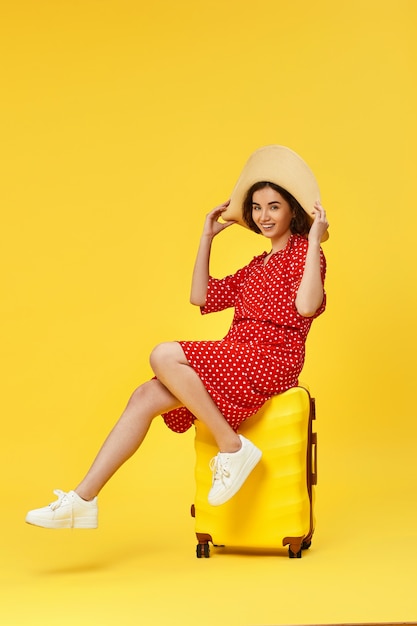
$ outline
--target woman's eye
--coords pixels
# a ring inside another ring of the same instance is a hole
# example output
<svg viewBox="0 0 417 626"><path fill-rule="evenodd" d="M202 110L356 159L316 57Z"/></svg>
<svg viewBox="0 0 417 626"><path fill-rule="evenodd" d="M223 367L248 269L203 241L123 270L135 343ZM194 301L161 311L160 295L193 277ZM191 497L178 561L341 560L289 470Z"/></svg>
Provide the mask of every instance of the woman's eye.
<svg viewBox="0 0 417 626"><path fill-rule="evenodd" d="M252 208L253 212L254 211L260 210L260 207L256 205L253 205Z"/></svg>

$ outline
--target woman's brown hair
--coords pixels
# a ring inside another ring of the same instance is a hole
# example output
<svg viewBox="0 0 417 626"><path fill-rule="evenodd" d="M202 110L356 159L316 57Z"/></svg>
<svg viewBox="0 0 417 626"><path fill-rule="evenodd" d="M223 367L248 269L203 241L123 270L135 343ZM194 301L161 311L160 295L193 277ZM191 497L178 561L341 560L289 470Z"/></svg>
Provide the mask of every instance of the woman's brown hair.
<svg viewBox="0 0 417 626"><path fill-rule="evenodd" d="M269 187L276 191L288 202L293 213L293 219L291 220L290 229L293 234L307 235L311 227L311 223L306 213L298 201L285 189L274 183L267 181L261 181L254 184L247 192L243 205L243 218L248 227L256 233L262 233L253 220L252 216L253 198L253 194L257 191L266 187Z"/></svg>

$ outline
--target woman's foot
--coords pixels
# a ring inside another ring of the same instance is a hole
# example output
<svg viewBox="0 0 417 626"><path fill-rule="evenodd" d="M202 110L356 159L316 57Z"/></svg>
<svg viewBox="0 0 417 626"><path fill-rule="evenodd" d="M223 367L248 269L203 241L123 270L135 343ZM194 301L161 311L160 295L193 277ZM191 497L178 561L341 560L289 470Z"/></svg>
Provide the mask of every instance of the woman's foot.
<svg viewBox="0 0 417 626"><path fill-rule="evenodd" d="M98 514L97 497L90 501L83 500L78 494L73 491L67 493L60 490L53 491L59 499L45 507L29 511L26 517L25 521L30 524L41 527L48 528L97 528L98 524Z"/></svg>
<svg viewBox="0 0 417 626"><path fill-rule="evenodd" d="M211 460L210 467L213 472L213 483L208 498L210 504L215 506L220 505L228 501L241 487L262 456L262 452L251 442L243 436L239 435L243 446L237 452L229 453L220 452Z"/></svg>

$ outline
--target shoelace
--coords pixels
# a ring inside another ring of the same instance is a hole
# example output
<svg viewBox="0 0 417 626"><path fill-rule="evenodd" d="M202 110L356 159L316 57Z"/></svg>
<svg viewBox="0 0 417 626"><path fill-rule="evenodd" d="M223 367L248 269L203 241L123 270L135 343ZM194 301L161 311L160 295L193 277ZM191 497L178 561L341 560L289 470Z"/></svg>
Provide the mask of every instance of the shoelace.
<svg viewBox="0 0 417 626"><path fill-rule="evenodd" d="M57 500L49 505L51 509L51 510L55 510L60 507L64 499L67 495L67 493L59 489L55 489L53 493L58 496L58 500Z"/></svg>
<svg viewBox="0 0 417 626"><path fill-rule="evenodd" d="M217 456L211 459L209 466L213 474L213 483L219 480L224 484L224 478L230 477L230 473L227 467L227 458L223 462L219 454Z"/></svg>

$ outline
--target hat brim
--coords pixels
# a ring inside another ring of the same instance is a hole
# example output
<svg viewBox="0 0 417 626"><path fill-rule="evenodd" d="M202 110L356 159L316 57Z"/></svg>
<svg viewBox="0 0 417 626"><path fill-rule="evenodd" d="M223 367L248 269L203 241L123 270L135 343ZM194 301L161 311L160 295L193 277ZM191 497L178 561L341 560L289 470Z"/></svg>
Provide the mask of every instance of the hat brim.
<svg viewBox="0 0 417 626"><path fill-rule="evenodd" d="M235 221L245 227L249 228L243 217L243 204L249 190L255 183L263 181L275 183L288 191L299 203L312 223L314 218L314 203L320 199L320 191L314 175L310 168L300 156L289 148L279 145L271 145L259 149L250 156L232 192L229 205L222 215L222 219L229 221ZM320 241L325 241L330 237L327 229Z"/></svg>

